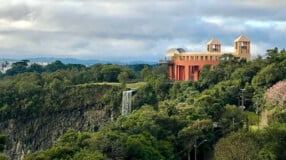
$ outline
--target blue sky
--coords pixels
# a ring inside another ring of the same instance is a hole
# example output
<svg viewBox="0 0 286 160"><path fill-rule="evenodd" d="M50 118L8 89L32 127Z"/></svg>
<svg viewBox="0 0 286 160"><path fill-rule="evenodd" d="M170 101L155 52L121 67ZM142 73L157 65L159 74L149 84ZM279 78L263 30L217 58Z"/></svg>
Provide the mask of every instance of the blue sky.
<svg viewBox="0 0 286 160"><path fill-rule="evenodd" d="M252 52L253 56L264 54L266 49L277 47L281 49L285 48L286 36L286 0L258 0L254 1L244 0L230 0L226 1L218 0L117 0L6 0L0 0L0 58L24 58L47 57L90 59L113 60L131 61L135 60L156 61L163 58L165 53L169 48L176 47L182 47L189 51L205 51L205 44L212 38L218 39L222 44L222 50L230 53L233 49L233 40L242 34L248 37L252 43Z"/></svg>

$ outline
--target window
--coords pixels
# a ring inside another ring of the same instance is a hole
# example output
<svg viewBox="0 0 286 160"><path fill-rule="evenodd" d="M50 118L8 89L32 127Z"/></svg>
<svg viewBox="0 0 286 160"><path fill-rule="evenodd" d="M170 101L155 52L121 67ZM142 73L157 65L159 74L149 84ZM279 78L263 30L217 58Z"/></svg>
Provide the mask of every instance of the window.
<svg viewBox="0 0 286 160"><path fill-rule="evenodd" d="M240 44L240 46L245 46L245 43L241 41Z"/></svg>

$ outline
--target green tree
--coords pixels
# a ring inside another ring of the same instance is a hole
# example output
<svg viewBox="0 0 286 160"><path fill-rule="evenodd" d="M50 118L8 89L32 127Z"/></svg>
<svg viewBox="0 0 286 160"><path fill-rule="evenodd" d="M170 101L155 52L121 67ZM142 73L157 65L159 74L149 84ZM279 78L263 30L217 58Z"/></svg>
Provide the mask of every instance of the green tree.
<svg viewBox="0 0 286 160"><path fill-rule="evenodd" d="M245 116L242 109L237 107L238 106L232 105L227 105L223 108L225 108L225 110L221 116L220 120L219 121L223 129L224 134L232 131L236 131L241 128L242 128L243 124L244 124Z"/></svg>
<svg viewBox="0 0 286 160"><path fill-rule="evenodd" d="M7 137L5 135L1 134L0 135L0 160L5 160L9 158L4 154L2 153L4 150L7 139Z"/></svg>
<svg viewBox="0 0 286 160"><path fill-rule="evenodd" d="M207 144L204 142L211 142L212 140L212 134L213 124L211 120L207 119L202 119L204 120L197 120L191 123L187 126L185 127L178 133L179 137L182 141L184 147L183 150L184 150L187 152L189 158L192 150L197 150L196 152L191 155L198 156L193 154L202 153L207 150L208 150L207 147L203 147ZM199 148L194 148L197 147L198 147L199 144L203 144L204 145Z"/></svg>
<svg viewBox="0 0 286 160"><path fill-rule="evenodd" d="M10 76L22 73L27 72L27 68L28 64L29 61L25 60L21 60L23 61L16 62L12 64L12 68L6 71L6 75Z"/></svg>
<svg viewBox="0 0 286 160"><path fill-rule="evenodd" d="M198 98L196 98L194 102L194 106L198 108L199 109L201 114L205 113L212 117L213 120L217 121L219 118L223 110L223 108L221 104L220 103L218 98L214 96L202 93Z"/></svg>
<svg viewBox="0 0 286 160"><path fill-rule="evenodd" d="M152 160L165 159L155 147L156 146L157 146L156 142L153 141L157 141L150 135L148 135L151 137L147 137L149 136L139 134L140 135L135 135L129 136L126 142L128 152L128 156L127 159L136 160ZM150 138L148 139L145 138ZM165 158L167 158L166 156Z"/></svg>
<svg viewBox="0 0 286 160"><path fill-rule="evenodd" d="M103 80L103 73L102 75L101 71L103 67L103 65L101 64L96 64L90 67L92 68L90 69L92 73L93 81L96 82L102 82Z"/></svg>
<svg viewBox="0 0 286 160"><path fill-rule="evenodd" d="M81 150L79 151L81 152L78 152L74 155L72 159L75 160L108 160L108 158L101 153L97 151L83 150L85 149Z"/></svg>
<svg viewBox="0 0 286 160"><path fill-rule="evenodd" d="M250 132L238 131L240 132L235 132L224 138L220 139L218 143L215 146L214 155L214 159L219 160L256 160L258 155L259 149L259 143L258 145L256 135Z"/></svg>
<svg viewBox="0 0 286 160"><path fill-rule="evenodd" d="M121 68L117 65L104 65L101 71L101 72L103 76L103 81L110 82L118 82L118 79L117 78L121 71Z"/></svg>
<svg viewBox="0 0 286 160"><path fill-rule="evenodd" d="M163 77L164 79L168 79L168 66L166 65L157 65L152 68L153 75L159 75Z"/></svg>
<svg viewBox="0 0 286 160"><path fill-rule="evenodd" d="M256 90L259 88L267 88L271 86L283 78L284 70L282 70L281 66L278 64L277 64L274 63L267 66L261 70L254 76L252 80L252 84Z"/></svg>
<svg viewBox="0 0 286 160"><path fill-rule="evenodd" d="M145 80L143 81L147 81L150 77L153 77L153 75L151 71L147 65L145 65L143 69L141 71L141 77Z"/></svg>
<svg viewBox="0 0 286 160"><path fill-rule="evenodd" d="M285 159L286 155L285 146L286 148L286 125L284 124L279 124L279 123L270 126L264 130L262 132L259 141L261 143L262 147L259 152L258 156L261 160L264 159L274 159L281 160Z"/></svg>
<svg viewBox="0 0 286 160"><path fill-rule="evenodd" d="M158 101L157 100L155 92L151 85L147 84L148 85L145 85L139 88L133 98L134 98L133 104L132 105L134 108L135 109L140 107L144 105L145 104L153 105L156 106Z"/></svg>
<svg viewBox="0 0 286 160"><path fill-rule="evenodd" d="M266 54L268 62L268 63L272 63L277 61L278 59L279 52L277 47L276 47L272 49L268 49Z"/></svg>
<svg viewBox="0 0 286 160"><path fill-rule="evenodd" d="M44 71L44 67L41 66L41 65L35 63L31 64L32 65L28 68L28 72L33 72L42 73Z"/></svg>
<svg viewBox="0 0 286 160"><path fill-rule="evenodd" d="M129 76L127 72L124 71L120 73L117 78L120 83L124 86L126 85L126 81L128 80Z"/></svg>
<svg viewBox="0 0 286 160"><path fill-rule="evenodd" d="M67 67L60 61L58 60L50 64L48 64L45 68L45 70L48 72L53 72L57 70L65 69Z"/></svg>
<svg viewBox="0 0 286 160"><path fill-rule="evenodd" d="M5 135L1 134L0 135L0 152L3 152L6 142L7 138Z"/></svg>

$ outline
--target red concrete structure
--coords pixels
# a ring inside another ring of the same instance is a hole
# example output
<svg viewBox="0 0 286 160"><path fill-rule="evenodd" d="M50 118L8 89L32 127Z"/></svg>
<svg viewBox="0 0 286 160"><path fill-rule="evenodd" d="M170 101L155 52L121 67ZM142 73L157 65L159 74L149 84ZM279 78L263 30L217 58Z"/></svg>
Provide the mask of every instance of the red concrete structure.
<svg viewBox="0 0 286 160"><path fill-rule="evenodd" d="M185 81L192 80L196 81L199 79L200 71L204 65L210 65L212 69L219 61L220 57L224 54L221 52L221 45L219 41L215 39L213 39L207 43L207 52L187 52L181 48L172 48L166 52L166 60L160 62L168 64L169 79L177 81ZM243 58L249 61L250 59L250 41L244 36L240 36L234 41L235 49L234 53L230 53L233 55L240 58Z"/></svg>

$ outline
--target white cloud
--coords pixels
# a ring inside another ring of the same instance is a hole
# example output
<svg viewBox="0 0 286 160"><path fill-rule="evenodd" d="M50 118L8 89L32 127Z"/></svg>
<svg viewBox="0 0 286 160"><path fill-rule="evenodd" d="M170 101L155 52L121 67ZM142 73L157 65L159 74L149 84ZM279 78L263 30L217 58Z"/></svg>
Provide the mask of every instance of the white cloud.
<svg viewBox="0 0 286 160"><path fill-rule="evenodd" d="M252 43L251 45L251 49L252 57L254 58L258 56L259 55L263 57L264 57L267 49L270 49L276 47L271 45L271 44L260 42L257 43Z"/></svg>
<svg viewBox="0 0 286 160"><path fill-rule="evenodd" d="M5 19L0 19L0 29L29 29L33 27L33 23L29 21L25 20L10 21Z"/></svg>
<svg viewBox="0 0 286 160"><path fill-rule="evenodd" d="M253 8L268 9L277 8L275 9L281 8L281 9L285 7L286 5L286 1L282 0L257 0L253 1L245 0L235 0L235 4L238 5L240 5Z"/></svg>
<svg viewBox="0 0 286 160"><path fill-rule="evenodd" d="M245 24L252 27L263 28L270 28L273 24L273 22L267 22L267 23L264 21L248 20L250 21L246 21Z"/></svg>
<svg viewBox="0 0 286 160"><path fill-rule="evenodd" d="M216 25L221 26L225 23L223 22L226 20L221 17L203 17L202 20L203 21L207 23L215 24Z"/></svg>

